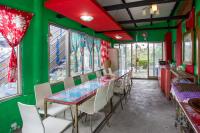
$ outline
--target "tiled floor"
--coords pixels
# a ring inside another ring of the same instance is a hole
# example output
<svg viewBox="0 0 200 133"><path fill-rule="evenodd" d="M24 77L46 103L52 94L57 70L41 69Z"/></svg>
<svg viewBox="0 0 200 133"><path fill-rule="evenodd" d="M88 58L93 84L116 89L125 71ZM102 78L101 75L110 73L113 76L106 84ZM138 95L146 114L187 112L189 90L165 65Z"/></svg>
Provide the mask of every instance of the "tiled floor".
<svg viewBox="0 0 200 133"><path fill-rule="evenodd" d="M176 133L179 131L174 127L175 109L172 104L172 103L165 99L158 86L158 81L154 80L134 80L134 87L129 98L128 103L124 106L124 110L123 111L119 108L113 116L110 121L111 127L109 127L105 126L105 128L100 132L105 133Z"/></svg>

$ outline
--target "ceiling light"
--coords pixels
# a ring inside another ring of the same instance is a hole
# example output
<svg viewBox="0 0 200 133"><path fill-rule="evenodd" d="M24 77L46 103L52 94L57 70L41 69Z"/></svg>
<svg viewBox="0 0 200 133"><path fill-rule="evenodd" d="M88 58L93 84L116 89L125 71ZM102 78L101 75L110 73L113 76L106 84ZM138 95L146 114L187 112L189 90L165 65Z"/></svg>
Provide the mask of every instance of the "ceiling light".
<svg viewBox="0 0 200 133"><path fill-rule="evenodd" d="M156 12L158 9L157 4L153 4L151 7L153 12Z"/></svg>
<svg viewBox="0 0 200 133"><path fill-rule="evenodd" d="M145 15L146 17L146 9L143 9L142 13L144 17Z"/></svg>
<svg viewBox="0 0 200 133"><path fill-rule="evenodd" d="M160 15L160 11L158 9L156 12L156 15Z"/></svg>
<svg viewBox="0 0 200 133"><path fill-rule="evenodd" d="M118 39L122 39L122 36L116 35L115 38Z"/></svg>
<svg viewBox="0 0 200 133"><path fill-rule="evenodd" d="M93 20L94 18L92 16L86 15L84 15L80 17L80 19L86 22L89 22Z"/></svg>
<svg viewBox="0 0 200 133"><path fill-rule="evenodd" d="M153 10L152 9L151 7L150 9L150 14L154 14Z"/></svg>

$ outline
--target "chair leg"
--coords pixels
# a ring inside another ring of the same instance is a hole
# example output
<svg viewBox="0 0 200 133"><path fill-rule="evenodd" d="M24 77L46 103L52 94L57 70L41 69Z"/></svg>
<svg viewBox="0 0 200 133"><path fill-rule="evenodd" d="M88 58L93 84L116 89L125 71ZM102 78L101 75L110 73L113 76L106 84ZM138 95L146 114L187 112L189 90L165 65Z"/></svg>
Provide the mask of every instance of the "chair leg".
<svg viewBox="0 0 200 133"><path fill-rule="evenodd" d="M120 95L120 102L122 110L123 110L122 98Z"/></svg>
<svg viewBox="0 0 200 133"><path fill-rule="evenodd" d="M64 117L66 120L66 111L64 111Z"/></svg>
<svg viewBox="0 0 200 133"><path fill-rule="evenodd" d="M110 100L110 109L112 113L113 110L113 106L112 97Z"/></svg>
<svg viewBox="0 0 200 133"><path fill-rule="evenodd" d="M90 115L90 127L91 133L93 132L92 125L92 115Z"/></svg>
<svg viewBox="0 0 200 133"><path fill-rule="evenodd" d="M85 123L87 120L87 113L85 117Z"/></svg>
<svg viewBox="0 0 200 133"><path fill-rule="evenodd" d="M124 94L123 94L125 98L125 103L127 103L127 94L124 88Z"/></svg>

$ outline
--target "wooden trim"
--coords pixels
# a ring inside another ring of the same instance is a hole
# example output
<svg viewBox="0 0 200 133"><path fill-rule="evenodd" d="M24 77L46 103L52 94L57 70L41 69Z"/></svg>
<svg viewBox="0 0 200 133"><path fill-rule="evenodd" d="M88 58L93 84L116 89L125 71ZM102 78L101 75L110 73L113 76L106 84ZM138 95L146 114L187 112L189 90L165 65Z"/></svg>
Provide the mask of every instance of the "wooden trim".
<svg viewBox="0 0 200 133"><path fill-rule="evenodd" d="M195 24L197 30L197 28L200 29L200 25L198 25L198 19L200 16L200 10L196 15L195 21L196 19Z"/></svg>
<svg viewBox="0 0 200 133"><path fill-rule="evenodd" d="M186 32L183 34L182 43L182 53L183 57L182 55L182 61L184 64L191 65L194 63L194 33L193 29L191 30L190 30ZM192 45L192 52L191 61L188 62L184 61L184 36L190 33L191 33Z"/></svg>
<svg viewBox="0 0 200 133"><path fill-rule="evenodd" d="M196 55L197 69L197 75L200 76L200 26L198 24L198 19L200 16L200 10L196 15Z"/></svg>

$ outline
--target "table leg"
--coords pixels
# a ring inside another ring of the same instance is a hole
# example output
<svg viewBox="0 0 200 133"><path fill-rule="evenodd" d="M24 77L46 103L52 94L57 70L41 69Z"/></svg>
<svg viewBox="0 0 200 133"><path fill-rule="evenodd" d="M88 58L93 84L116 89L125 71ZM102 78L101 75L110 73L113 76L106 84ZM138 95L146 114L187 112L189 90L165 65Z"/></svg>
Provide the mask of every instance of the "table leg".
<svg viewBox="0 0 200 133"><path fill-rule="evenodd" d="M47 116L47 100L44 99L44 115L46 119Z"/></svg>
<svg viewBox="0 0 200 133"><path fill-rule="evenodd" d="M78 105L76 105L75 108L75 112L74 116L75 114L74 119L75 119L74 123L75 133L79 133L78 120Z"/></svg>
<svg viewBox="0 0 200 133"><path fill-rule="evenodd" d="M113 112L113 106L112 97L110 100L111 112Z"/></svg>

